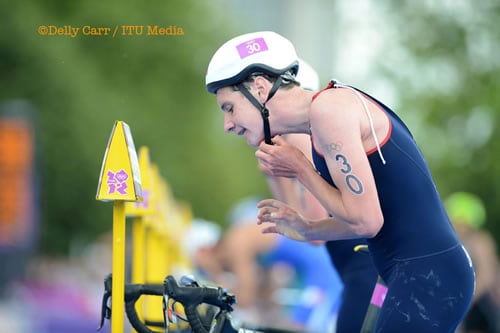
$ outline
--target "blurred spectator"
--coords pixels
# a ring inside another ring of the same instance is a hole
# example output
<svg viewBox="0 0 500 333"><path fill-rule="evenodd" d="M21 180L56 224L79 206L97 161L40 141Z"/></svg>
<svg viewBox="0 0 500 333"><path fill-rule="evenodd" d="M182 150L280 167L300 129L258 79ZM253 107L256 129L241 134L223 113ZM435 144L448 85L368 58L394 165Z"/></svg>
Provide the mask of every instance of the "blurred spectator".
<svg viewBox="0 0 500 333"><path fill-rule="evenodd" d="M325 247L291 240L280 235L263 235L260 227L256 223L258 197L249 197L238 202L230 212L228 226L219 243L214 248L216 252L198 252L198 263L206 267L206 271L210 271L215 282L224 286L237 295L237 302L234 317L251 325L271 326L285 328L305 328L312 332L331 332L334 325L342 288L340 279L333 267ZM217 258L217 265L213 264L213 258ZM213 269L218 266L219 271Z"/></svg>
<svg viewBox="0 0 500 333"><path fill-rule="evenodd" d="M222 234L222 230L220 226L214 222L199 218L195 218L190 224L183 238L182 243L183 248L192 264L194 265L193 272L185 272L188 273L194 273L198 279L220 280L219 278L215 279L214 277L218 277L221 272L220 263L215 259L216 253L216 248Z"/></svg>
<svg viewBox="0 0 500 333"><path fill-rule="evenodd" d="M458 234L470 256L476 273L476 287L473 302L469 311L461 326L461 330L465 333L500 333L500 299L498 298L499 276L500 270L496 253L496 245L492 237L483 227L486 221L486 211L481 199L472 193L460 192L456 192L449 196L445 201L445 205L450 218Z"/></svg>
<svg viewBox="0 0 500 333"><path fill-rule="evenodd" d="M70 332L74 333L95 332L99 324L101 313L101 303L104 291L103 278L111 271L111 250L112 244L110 235L106 234L98 239L83 250L78 256L64 257L39 256L32 259L24 276L10 284L8 293L4 299L0 300L0 331L12 333L65 333ZM106 321L101 333L110 332L110 322Z"/></svg>

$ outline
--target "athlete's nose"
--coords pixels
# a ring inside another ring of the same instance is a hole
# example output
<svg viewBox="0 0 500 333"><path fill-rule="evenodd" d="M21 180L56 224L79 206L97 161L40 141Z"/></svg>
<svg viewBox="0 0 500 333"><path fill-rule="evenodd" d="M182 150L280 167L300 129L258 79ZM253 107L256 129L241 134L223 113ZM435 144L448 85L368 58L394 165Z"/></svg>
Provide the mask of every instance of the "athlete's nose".
<svg viewBox="0 0 500 333"><path fill-rule="evenodd" d="M225 113L224 116L224 130L225 132L229 132L234 131L235 126L231 119L231 115L229 113Z"/></svg>

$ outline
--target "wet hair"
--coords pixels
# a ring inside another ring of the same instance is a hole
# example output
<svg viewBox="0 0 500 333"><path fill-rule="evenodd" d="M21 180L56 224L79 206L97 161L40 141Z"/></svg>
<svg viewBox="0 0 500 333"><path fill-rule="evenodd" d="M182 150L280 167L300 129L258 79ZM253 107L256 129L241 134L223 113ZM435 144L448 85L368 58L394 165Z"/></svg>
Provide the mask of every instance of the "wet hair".
<svg viewBox="0 0 500 333"><path fill-rule="evenodd" d="M280 75L282 79L282 84L281 82L280 88L289 89L294 86L300 86L300 82L296 81L295 75L290 71L288 71ZM264 73L259 72L255 72L248 76L242 83L248 88L248 84L254 82L255 78L259 76L263 77L269 82L273 83L277 80L278 76L275 76ZM232 85L232 89L235 91L239 91L238 85Z"/></svg>

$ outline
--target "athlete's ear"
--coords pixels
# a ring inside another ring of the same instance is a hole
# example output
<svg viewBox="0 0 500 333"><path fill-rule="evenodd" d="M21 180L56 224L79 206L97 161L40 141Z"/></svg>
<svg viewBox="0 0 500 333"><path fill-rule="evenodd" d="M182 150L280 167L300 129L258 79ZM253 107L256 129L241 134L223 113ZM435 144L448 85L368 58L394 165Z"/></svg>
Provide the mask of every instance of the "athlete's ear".
<svg viewBox="0 0 500 333"><path fill-rule="evenodd" d="M263 104L265 102L269 93L270 87L270 82L262 76L256 76L254 80L254 88L256 89L259 101Z"/></svg>

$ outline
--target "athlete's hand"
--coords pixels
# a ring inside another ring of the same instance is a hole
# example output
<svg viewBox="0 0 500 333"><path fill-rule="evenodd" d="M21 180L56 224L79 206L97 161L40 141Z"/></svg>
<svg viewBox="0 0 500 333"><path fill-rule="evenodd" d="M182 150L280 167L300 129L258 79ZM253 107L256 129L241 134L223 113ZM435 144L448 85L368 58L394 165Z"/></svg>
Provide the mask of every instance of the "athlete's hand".
<svg viewBox="0 0 500 333"><path fill-rule="evenodd" d="M293 178L296 178L299 173L304 169L304 166L311 165L310 161L307 158L299 149L289 144L281 136L275 136L273 139L273 145L269 145L264 142L260 144L255 154L259 163L259 170L263 173L269 176Z"/></svg>
<svg viewBox="0 0 500 333"><path fill-rule="evenodd" d="M256 206L259 208L258 219L258 225L268 223L269 225L264 228L262 232L265 233L277 233L294 240L303 241L307 241L306 232L309 228L309 222L301 215L289 206L275 199L266 199L259 202Z"/></svg>

